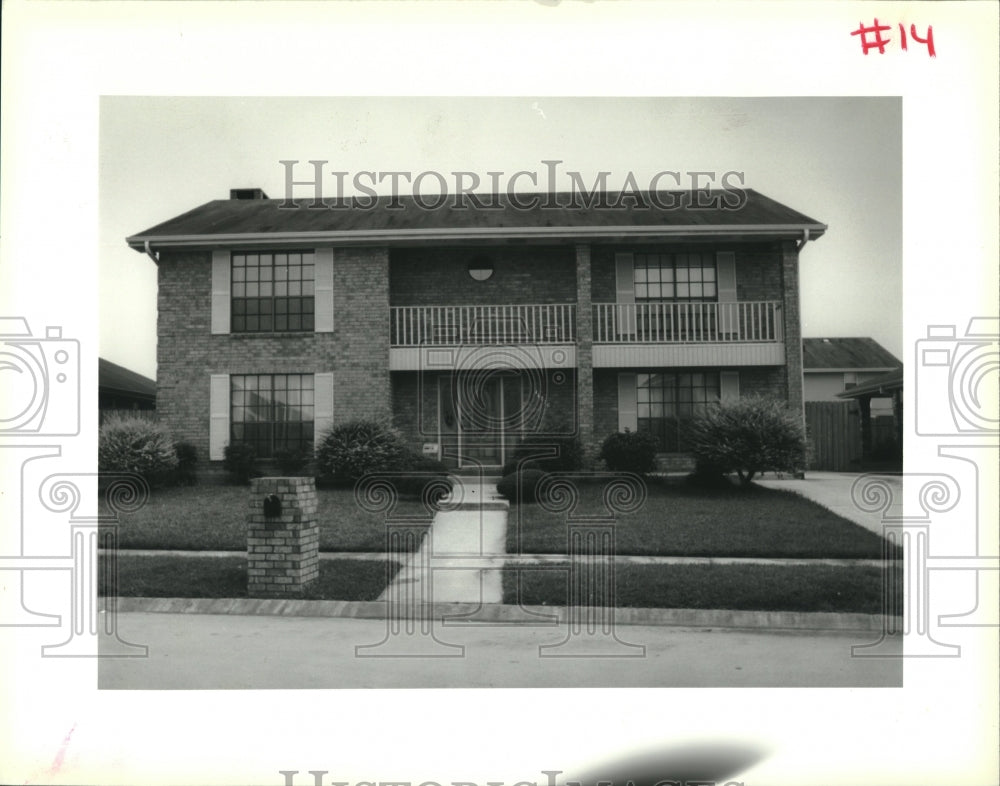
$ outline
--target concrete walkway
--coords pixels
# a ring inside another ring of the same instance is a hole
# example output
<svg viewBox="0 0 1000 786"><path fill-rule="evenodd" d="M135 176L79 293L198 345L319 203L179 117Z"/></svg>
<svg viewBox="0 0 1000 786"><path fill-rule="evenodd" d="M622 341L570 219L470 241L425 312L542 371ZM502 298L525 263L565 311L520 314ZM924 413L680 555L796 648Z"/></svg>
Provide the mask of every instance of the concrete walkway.
<svg viewBox="0 0 1000 786"><path fill-rule="evenodd" d="M755 478L754 482L764 487L793 491L839 515L881 536L883 532L883 509L872 512L864 510L855 503L852 493L854 485L862 473L807 472L805 479L795 479ZM867 477L884 484L889 489L891 496L889 501L895 501L896 507L902 503L903 479L901 475L878 475L865 473Z"/></svg>
<svg viewBox="0 0 1000 786"><path fill-rule="evenodd" d="M452 495L442 501L443 510L436 514L419 551L412 555L379 599L386 600L392 597L410 597L436 602L502 603L501 571L506 557L506 531L508 503L498 493L495 483L475 478L459 478Z"/></svg>

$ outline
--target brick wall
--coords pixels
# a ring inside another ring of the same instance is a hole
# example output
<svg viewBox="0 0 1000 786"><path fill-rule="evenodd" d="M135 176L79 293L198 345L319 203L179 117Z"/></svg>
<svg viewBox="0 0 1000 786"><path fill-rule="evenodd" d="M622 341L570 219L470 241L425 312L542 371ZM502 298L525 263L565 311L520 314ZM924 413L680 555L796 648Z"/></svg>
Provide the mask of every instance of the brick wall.
<svg viewBox="0 0 1000 786"><path fill-rule="evenodd" d="M786 393L789 406L798 410L804 422L803 375L803 358L799 285L798 251L793 241L785 241L782 246L782 278L784 330L786 361L783 371L785 375Z"/></svg>
<svg viewBox="0 0 1000 786"><path fill-rule="evenodd" d="M175 439L193 442L203 465L207 465L209 450L209 378L211 374L293 373L334 372L334 413L336 421L388 412L390 407L388 360L388 252L384 249L337 249L334 256L334 333L211 334L211 256L209 252L161 252L158 268L157 408L161 421L171 429Z"/></svg>
<svg viewBox="0 0 1000 786"><path fill-rule="evenodd" d="M539 303L576 303L576 279L573 246L550 247L525 245L469 248L394 249L390 255L390 302L394 306L443 305L493 305ZM487 281L474 281L468 273L468 262L483 255L493 263L494 273Z"/></svg>

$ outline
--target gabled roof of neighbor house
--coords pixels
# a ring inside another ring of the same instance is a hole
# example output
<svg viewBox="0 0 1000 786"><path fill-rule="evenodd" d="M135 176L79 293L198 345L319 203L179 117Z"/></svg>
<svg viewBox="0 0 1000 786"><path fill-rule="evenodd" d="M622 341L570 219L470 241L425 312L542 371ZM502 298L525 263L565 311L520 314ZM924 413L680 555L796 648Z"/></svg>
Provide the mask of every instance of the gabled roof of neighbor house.
<svg viewBox="0 0 1000 786"><path fill-rule="evenodd" d="M339 244L436 242L505 239L532 240L559 239L595 239L718 236L801 239L817 239L828 227L749 188L738 191L676 191L638 192L645 207L630 193L608 192L603 205L599 197L574 192L509 195L447 195L439 207L424 208L411 196L385 196L366 201L326 199L337 207L313 206L313 198L295 195L296 208L282 199L259 198L260 190L256 197L214 200L126 239L131 248L145 252L174 247L202 248L238 244L253 247L279 242ZM422 196L423 203L432 204L437 197Z"/></svg>
<svg viewBox="0 0 1000 786"><path fill-rule="evenodd" d="M901 362L872 338L864 337L850 337L846 338L803 338L803 368L805 372L856 371L889 371L900 366Z"/></svg>
<svg viewBox="0 0 1000 786"><path fill-rule="evenodd" d="M903 369L901 366L892 371L853 387L836 395L840 398L848 399L855 398L861 398L867 396L879 396L903 389Z"/></svg>
<svg viewBox="0 0 1000 786"><path fill-rule="evenodd" d="M155 399L156 391L156 385L155 381L119 365L99 357L99 389Z"/></svg>

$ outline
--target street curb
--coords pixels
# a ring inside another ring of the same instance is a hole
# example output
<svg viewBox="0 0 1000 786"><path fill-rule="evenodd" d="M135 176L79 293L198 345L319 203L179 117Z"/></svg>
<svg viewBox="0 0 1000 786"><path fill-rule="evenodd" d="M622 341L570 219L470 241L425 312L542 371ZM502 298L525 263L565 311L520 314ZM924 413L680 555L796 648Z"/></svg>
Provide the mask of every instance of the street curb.
<svg viewBox="0 0 1000 786"><path fill-rule="evenodd" d="M758 611L730 610L617 608L613 611L616 624L788 631L848 631L881 633L885 627L900 628L902 618L895 618L895 626L886 626L890 619L882 615L826 612ZM388 615L387 603L380 601L330 601L271 599L146 598L120 597L112 599L102 599L106 607L122 613L181 613L226 615L316 617L366 619L386 619ZM464 603L436 603L420 618L440 620L445 627L470 627L486 625L551 627L567 623L572 619L584 619L595 610L586 608ZM392 617L406 616L404 611L396 609Z"/></svg>

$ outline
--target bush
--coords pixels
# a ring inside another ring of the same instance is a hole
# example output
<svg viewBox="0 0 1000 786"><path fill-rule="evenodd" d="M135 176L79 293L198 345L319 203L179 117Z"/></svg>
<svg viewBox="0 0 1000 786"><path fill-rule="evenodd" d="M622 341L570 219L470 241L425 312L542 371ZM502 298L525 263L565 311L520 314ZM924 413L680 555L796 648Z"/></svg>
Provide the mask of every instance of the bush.
<svg viewBox="0 0 1000 786"><path fill-rule="evenodd" d="M158 485L166 481L178 465L178 457L171 437L166 428L154 421L127 416L110 416L100 428L98 466L100 472L129 472L138 474L145 478L150 485Z"/></svg>
<svg viewBox="0 0 1000 786"><path fill-rule="evenodd" d="M404 472L412 472L412 475L403 475L396 478L394 482L398 494L402 496L411 496L423 498L428 486L433 486L429 501L436 502L448 493L446 487L451 487L450 473L448 469L442 462L411 451L406 451L401 457L397 471Z"/></svg>
<svg viewBox="0 0 1000 786"><path fill-rule="evenodd" d="M610 434L604 441L599 457L604 460L610 470L618 472L630 472L642 475L652 471L656 468L655 459L658 447L655 437L648 433L627 431Z"/></svg>
<svg viewBox="0 0 1000 786"><path fill-rule="evenodd" d="M249 484L251 478L254 474L256 455L256 451L252 444L237 442L226 446L224 450L224 460L223 465L225 470L230 473L234 482L243 485Z"/></svg>
<svg viewBox="0 0 1000 786"><path fill-rule="evenodd" d="M276 451L275 456L275 460L282 475L291 476L299 475L309 462L311 457L309 450L301 448L290 448Z"/></svg>
<svg viewBox="0 0 1000 786"><path fill-rule="evenodd" d="M575 436L546 436L531 434L524 438L514 451L513 458L504 465L502 473L505 476L520 469L534 468L549 472L576 471L582 468L584 455L579 439ZM531 455L550 451L554 448L558 449L557 455L544 458L528 459Z"/></svg>
<svg viewBox="0 0 1000 786"><path fill-rule="evenodd" d="M709 489L728 490L734 488L726 472L717 465L698 460L694 471L686 477L686 481L691 487L702 489Z"/></svg>
<svg viewBox="0 0 1000 786"><path fill-rule="evenodd" d="M192 443L186 442L177 442L174 447L177 460L177 464L175 472L175 482L180 485L193 485L196 481L196 477L195 466L198 460L197 451L196 447Z"/></svg>
<svg viewBox="0 0 1000 786"><path fill-rule="evenodd" d="M538 485L547 474L541 470L528 468L518 472L511 473L503 477L497 485L498 492L511 502L524 503L533 503L538 501L537 490Z"/></svg>
<svg viewBox="0 0 1000 786"><path fill-rule="evenodd" d="M806 459L806 439L801 414L792 410L782 400L769 397L751 396L723 404L696 417L688 426L687 436L691 452L699 463L717 468L721 472L737 472L742 485L748 485L756 474L767 471L794 472L804 467Z"/></svg>
<svg viewBox="0 0 1000 786"><path fill-rule="evenodd" d="M403 463L406 452L400 433L384 420L356 420L333 428L322 437L316 455L317 472L324 481L333 482L355 481L366 474L374 472L385 472L397 470Z"/></svg>

